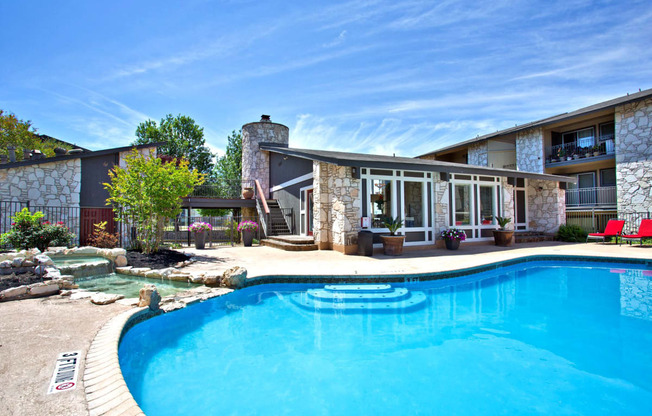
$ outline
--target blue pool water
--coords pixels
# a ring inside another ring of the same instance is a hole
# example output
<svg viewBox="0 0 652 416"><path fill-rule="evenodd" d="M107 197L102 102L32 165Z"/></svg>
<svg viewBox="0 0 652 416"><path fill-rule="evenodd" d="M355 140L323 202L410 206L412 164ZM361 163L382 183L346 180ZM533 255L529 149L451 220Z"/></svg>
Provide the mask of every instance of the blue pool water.
<svg viewBox="0 0 652 416"><path fill-rule="evenodd" d="M406 288L416 301L394 309L390 299L383 310L347 309L341 296L324 293L324 285L268 285L252 287L137 324L125 334L119 349L120 365L131 393L147 415L504 415L525 414L576 415L652 415L652 271L641 266L623 264L535 262L516 265L461 278L409 284L392 284L391 297L406 303Z"/></svg>

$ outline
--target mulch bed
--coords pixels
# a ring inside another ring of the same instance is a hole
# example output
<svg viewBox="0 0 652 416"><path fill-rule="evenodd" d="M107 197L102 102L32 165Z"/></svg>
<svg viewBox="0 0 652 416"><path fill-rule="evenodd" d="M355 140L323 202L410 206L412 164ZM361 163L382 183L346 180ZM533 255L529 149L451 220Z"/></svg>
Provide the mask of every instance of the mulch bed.
<svg viewBox="0 0 652 416"><path fill-rule="evenodd" d="M145 267L153 269L161 269L175 266L178 263L188 260L190 257L183 253L178 251L167 249L160 249L157 253L149 254L144 254L138 251L132 250L127 252L128 265L135 267Z"/></svg>
<svg viewBox="0 0 652 416"><path fill-rule="evenodd" d="M42 282L43 278L32 272L26 272L28 273L17 274L13 274L0 276L0 291L4 290L9 288L16 287L23 285L27 285L35 283Z"/></svg>

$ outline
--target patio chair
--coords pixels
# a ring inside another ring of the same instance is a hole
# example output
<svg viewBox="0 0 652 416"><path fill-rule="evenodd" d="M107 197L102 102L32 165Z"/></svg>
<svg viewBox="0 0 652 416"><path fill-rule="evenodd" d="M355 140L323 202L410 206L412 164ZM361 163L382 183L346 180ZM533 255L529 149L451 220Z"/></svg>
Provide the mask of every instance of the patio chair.
<svg viewBox="0 0 652 416"><path fill-rule="evenodd" d="M621 236L624 227L625 221L623 220L609 220L605 229L604 233L589 233L587 236L587 243L590 238L595 239L603 239L603 243L607 237L616 237Z"/></svg>
<svg viewBox="0 0 652 416"><path fill-rule="evenodd" d="M642 219L639 229L637 234L626 235L622 235L621 238L625 240L640 240L640 245L642 246L644 238L648 238L652 239L652 219ZM631 245L631 241L627 241L630 243Z"/></svg>

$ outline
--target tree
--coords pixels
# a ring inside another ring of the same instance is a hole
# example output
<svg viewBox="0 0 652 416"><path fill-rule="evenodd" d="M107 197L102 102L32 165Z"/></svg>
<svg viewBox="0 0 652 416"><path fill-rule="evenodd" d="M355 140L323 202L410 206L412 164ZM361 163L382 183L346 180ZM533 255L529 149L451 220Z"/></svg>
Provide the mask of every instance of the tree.
<svg viewBox="0 0 652 416"><path fill-rule="evenodd" d="M169 113L165 118L161 119L160 126L153 119L139 124L135 133L137 138L134 142L133 145L147 144L165 141L166 144L158 148L159 153L171 156L177 158L184 158L188 160L190 169L196 169L201 173L209 175L213 168L213 155L205 145L203 128L198 126L192 118L181 115L174 117Z"/></svg>
<svg viewBox="0 0 652 416"><path fill-rule="evenodd" d="M19 119L13 114L0 109L0 154L8 155L7 146L12 145L16 147L16 157L19 161L23 159L23 149L27 149L31 151L36 149L41 151L48 157L54 156L54 147L60 147L66 149L70 149L71 147L55 140L50 139L46 139L36 134L36 129L32 126L32 122Z"/></svg>
<svg viewBox="0 0 652 416"><path fill-rule="evenodd" d="M233 130L231 134L227 137L227 147L224 155L219 157L211 174L209 180L210 184L218 189L215 193L223 197L238 198L241 192L242 139L241 130L237 131ZM203 216L223 216L228 214L231 210L225 209L201 209L199 213Z"/></svg>
<svg viewBox="0 0 652 416"><path fill-rule="evenodd" d="M133 224L136 228L136 237L143 252L147 254L158 251L163 239L164 228L166 221L178 215L181 211L181 198L191 193L195 186L202 184L205 176L196 170L190 170L188 160L176 160L171 163L165 163L159 158L152 158L143 156L135 149L125 157L126 169L116 166L108 172L111 183L103 183L110 196L107 200L107 206L112 204L115 214L119 221Z"/></svg>

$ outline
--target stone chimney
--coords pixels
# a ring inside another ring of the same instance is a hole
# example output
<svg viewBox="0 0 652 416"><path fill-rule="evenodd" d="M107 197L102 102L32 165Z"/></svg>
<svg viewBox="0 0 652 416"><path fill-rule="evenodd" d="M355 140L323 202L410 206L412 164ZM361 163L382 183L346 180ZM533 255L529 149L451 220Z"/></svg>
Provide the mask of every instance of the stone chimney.
<svg viewBox="0 0 652 416"><path fill-rule="evenodd" d="M259 145L265 143L283 145L287 146L289 142L289 128L281 124L273 123L269 115L262 115L260 121L246 124L242 127L242 173L243 187L248 187L253 186L254 179L260 182L265 198L269 198L269 171L270 167L269 158L269 152L260 150Z"/></svg>

